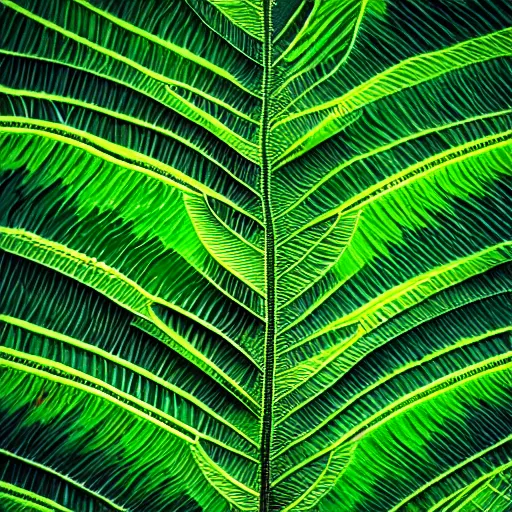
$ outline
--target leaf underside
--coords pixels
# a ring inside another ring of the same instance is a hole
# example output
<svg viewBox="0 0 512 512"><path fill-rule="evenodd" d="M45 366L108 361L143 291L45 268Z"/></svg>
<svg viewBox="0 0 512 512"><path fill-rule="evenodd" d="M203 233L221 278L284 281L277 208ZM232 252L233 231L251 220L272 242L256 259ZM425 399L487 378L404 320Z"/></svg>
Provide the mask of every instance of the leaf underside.
<svg viewBox="0 0 512 512"><path fill-rule="evenodd" d="M512 229L512 4L507 0L434 0L0 0L0 511L342 512L379 511L441 512L512 511Z"/></svg>

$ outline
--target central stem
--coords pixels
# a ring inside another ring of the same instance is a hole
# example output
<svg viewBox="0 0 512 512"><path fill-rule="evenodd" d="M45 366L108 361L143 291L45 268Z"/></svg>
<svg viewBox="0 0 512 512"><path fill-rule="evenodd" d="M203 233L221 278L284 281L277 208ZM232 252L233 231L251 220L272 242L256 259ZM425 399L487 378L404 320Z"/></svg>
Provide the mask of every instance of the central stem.
<svg viewBox="0 0 512 512"><path fill-rule="evenodd" d="M270 95L272 64L272 0L264 0L264 14L263 73L261 129L261 152L263 211L263 216L265 228L265 266L266 302L265 361L265 366L263 387L264 391L263 400L263 415L261 431L261 472L260 495L260 512L268 512L270 508L270 483L271 479L270 454L273 432L273 408L275 357L275 340L276 322L275 299L276 289L275 266L275 238L271 204L271 164L269 156L269 143Z"/></svg>

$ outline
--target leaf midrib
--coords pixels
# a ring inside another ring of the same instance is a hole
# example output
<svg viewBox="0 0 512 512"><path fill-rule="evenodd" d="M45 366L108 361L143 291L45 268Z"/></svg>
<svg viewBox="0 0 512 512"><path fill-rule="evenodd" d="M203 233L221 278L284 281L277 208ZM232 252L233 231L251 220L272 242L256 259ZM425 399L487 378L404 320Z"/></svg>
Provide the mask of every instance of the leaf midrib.
<svg viewBox="0 0 512 512"><path fill-rule="evenodd" d="M261 169L261 188L263 207L263 216L265 232L264 264L266 297L265 308L266 323L264 357L263 406L261 433L260 474L260 512L266 512L270 510L270 479L271 475L270 458L273 424L273 405L275 365L276 289L275 241L274 226L271 204L271 159L269 154L270 144L270 89L272 81L272 0L264 0L263 8L264 22L262 102L260 133Z"/></svg>

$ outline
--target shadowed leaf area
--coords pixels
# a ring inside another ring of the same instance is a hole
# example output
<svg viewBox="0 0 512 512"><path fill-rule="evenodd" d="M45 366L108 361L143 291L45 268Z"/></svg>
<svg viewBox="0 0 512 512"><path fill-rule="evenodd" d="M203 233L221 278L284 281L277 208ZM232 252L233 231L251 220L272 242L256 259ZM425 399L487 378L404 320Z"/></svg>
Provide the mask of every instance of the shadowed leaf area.
<svg viewBox="0 0 512 512"><path fill-rule="evenodd" d="M51 0L0 0L0 511L79 512L506 512L512 511L512 179L512 4L507 0Z"/></svg>

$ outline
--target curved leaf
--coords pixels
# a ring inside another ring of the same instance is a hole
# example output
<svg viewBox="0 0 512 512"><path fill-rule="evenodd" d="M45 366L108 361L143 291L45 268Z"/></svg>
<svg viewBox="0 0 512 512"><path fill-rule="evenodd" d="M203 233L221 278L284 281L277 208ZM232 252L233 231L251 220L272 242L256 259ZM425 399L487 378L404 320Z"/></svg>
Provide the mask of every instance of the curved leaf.
<svg viewBox="0 0 512 512"><path fill-rule="evenodd" d="M270 512L509 511L511 500L512 241L511 237L512 103L512 3L502 0L454 1L336 0L132 0L0 0L0 509L73 512L121 511L226 512L230 510Z"/></svg>

